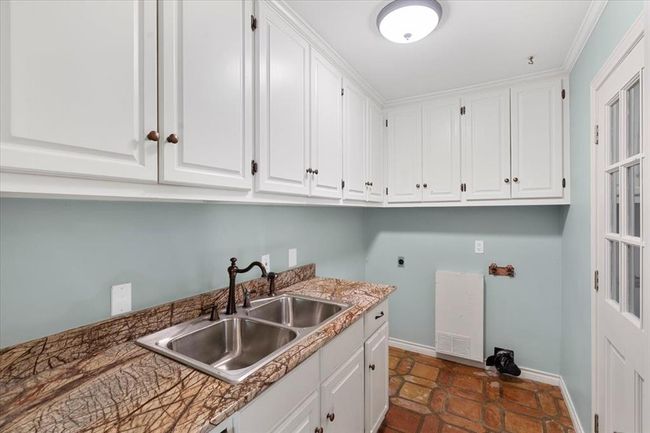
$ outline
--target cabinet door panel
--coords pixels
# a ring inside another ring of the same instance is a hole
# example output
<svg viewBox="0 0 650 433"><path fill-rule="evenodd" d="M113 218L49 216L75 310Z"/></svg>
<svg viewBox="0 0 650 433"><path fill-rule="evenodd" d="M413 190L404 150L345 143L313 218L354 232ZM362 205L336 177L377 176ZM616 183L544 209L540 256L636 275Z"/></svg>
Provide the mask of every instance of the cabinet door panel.
<svg viewBox="0 0 650 433"><path fill-rule="evenodd" d="M462 134L463 143L462 150L463 170L462 177L467 187L466 199L471 200L500 199L510 198L510 127L509 104L509 89L491 92L473 95L463 98L463 104L466 108L466 113L463 117Z"/></svg>
<svg viewBox="0 0 650 433"><path fill-rule="evenodd" d="M366 433L376 433L378 430L388 410L389 401L388 396L388 324L386 323L373 334L365 343L365 369L366 373L365 388Z"/></svg>
<svg viewBox="0 0 650 433"><path fill-rule="evenodd" d="M367 104L366 97L355 87L346 82L344 98L344 178L346 183L344 191L344 198L351 200L366 200L366 172L365 168L366 128L366 110Z"/></svg>
<svg viewBox="0 0 650 433"><path fill-rule="evenodd" d="M326 380L321 385L321 423L326 433L341 433L362 432L364 428L364 350L361 346L351 358ZM327 418L328 414L333 415L333 420Z"/></svg>
<svg viewBox="0 0 650 433"><path fill-rule="evenodd" d="M374 202L382 202L384 198L384 142L383 137L384 129L381 109L372 103L368 103L368 142L367 147L368 159L368 173L366 177L371 184L368 189L368 200Z"/></svg>
<svg viewBox="0 0 650 433"><path fill-rule="evenodd" d="M1 84L1 112L0 163L3 170L38 172L93 178L112 178L155 182L157 178L157 142L146 140L147 132L157 129L156 1L63 2L54 0L45 2L33 1L1 1L0 8L2 35L0 44Z"/></svg>
<svg viewBox="0 0 650 433"><path fill-rule="evenodd" d="M259 11L256 48L258 57L258 137L256 151L259 172L256 176L256 190L261 191L300 195L307 195L309 191L309 179L306 170L309 157L308 153L309 133L309 46L306 40L295 30L266 2L258 2Z"/></svg>
<svg viewBox="0 0 650 433"><path fill-rule="evenodd" d="M421 188L415 187L422 183L422 169L421 158L422 154L421 113L420 106L394 111L388 114L387 140L388 154L388 202L414 202L421 201L422 197Z"/></svg>
<svg viewBox="0 0 650 433"><path fill-rule="evenodd" d="M252 34L249 23L253 5L250 1L229 1L209 2L194 0L161 2L163 28L161 33L163 90L161 94L161 133L163 138L176 133L179 143L171 143L163 139L161 143L161 163L160 182L165 183L250 189L252 185L250 166L252 155Z"/></svg>
<svg viewBox="0 0 650 433"><path fill-rule="evenodd" d="M460 100L456 98L446 100L438 101L424 105L422 113L423 118L422 122L423 140L422 148L423 156L423 174L422 178L423 186L423 201L460 201L461 167L460 150Z"/></svg>
<svg viewBox="0 0 650 433"><path fill-rule="evenodd" d="M562 197L562 117L561 80L557 79L514 87L511 91L512 164L512 198L545 198Z"/></svg>
<svg viewBox="0 0 650 433"><path fill-rule="evenodd" d="M312 90L312 115L311 168L319 172L312 175L311 188L311 196L331 198L341 198L342 158L342 124L343 120L341 94L342 76L338 70L315 51L312 52L311 72L312 76L311 86Z"/></svg>
<svg viewBox="0 0 650 433"><path fill-rule="evenodd" d="M276 428L272 429L272 433L313 433L320 425L320 418L319 420L320 409L319 390L315 390L298 408L294 409L290 415Z"/></svg>

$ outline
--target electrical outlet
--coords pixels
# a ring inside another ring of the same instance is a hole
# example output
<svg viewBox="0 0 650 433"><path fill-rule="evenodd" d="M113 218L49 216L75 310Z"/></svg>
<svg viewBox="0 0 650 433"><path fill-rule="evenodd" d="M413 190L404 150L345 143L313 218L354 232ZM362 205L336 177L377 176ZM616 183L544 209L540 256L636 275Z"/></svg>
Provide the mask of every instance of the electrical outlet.
<svg viewBox="0 0 650 433"><path fill-rule="evenodd" d="M111 291L111 316L113 316L125 313L130 312L132 308L132 287L131 282L112 286Z"/></svg>
<svg viewBox="0 0 650 433"><path fill-rule="evenodd" d="M261 261L261 262L264 266L267 272L269 272L271 271L270 258L270 254L266 254L262 256Z"/></svg>
<svg viewBox="0 0 650 433"><path fill-rule="evenodd" d="M288 267L295 267L297 264L297 248L290 248L288 251Z"/></svg>
<svg viewBox="0 0 650 433"><path fill-rule="evenodd" d="M483 254L484 252L484 241L482 240L475 240L475 253L478 254Z"/></svg>

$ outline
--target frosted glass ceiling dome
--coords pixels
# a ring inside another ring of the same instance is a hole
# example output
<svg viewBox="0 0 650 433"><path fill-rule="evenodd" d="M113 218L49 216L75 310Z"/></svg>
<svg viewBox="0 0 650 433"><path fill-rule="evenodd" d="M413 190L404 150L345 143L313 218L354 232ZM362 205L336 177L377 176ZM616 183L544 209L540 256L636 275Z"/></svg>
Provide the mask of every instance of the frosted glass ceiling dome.
<svg viewBox="0 0 650 433"><path fill-rule="evenodd" d="M432 32L437 26L440 20L442 13L442 8L439 2L435 0L394 0L383 8L380 12L377 18L377 25L380 32L384 37L390 41L397 43L411 43L422 39Z"/></svg>

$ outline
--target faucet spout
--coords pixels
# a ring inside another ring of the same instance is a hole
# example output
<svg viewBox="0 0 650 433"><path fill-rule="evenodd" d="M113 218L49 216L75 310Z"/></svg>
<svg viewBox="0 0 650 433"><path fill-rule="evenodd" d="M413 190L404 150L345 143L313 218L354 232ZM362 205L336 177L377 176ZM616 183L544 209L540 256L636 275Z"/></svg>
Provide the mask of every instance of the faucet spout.
<svg viewBox="0 0 650 433"><path fill-rule="evenodd" d="M230 315L237 313L236 306L236 275L240 273L245 273L249 271L254 267L258 267L261 271L263 278L268 276L266 269L262 263L258 261L251 262L247 267L241 269L236 266L237 258L230 258L231 264L227 269L229 277L229 285L228 300L225 314Z"/></svg>

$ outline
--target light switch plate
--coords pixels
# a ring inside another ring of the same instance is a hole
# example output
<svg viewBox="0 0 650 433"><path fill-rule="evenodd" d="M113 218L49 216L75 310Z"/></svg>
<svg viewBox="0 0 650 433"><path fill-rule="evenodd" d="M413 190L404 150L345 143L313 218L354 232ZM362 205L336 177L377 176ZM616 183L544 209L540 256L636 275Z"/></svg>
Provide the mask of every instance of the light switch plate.
<svg viewBox="0 0 650 433"><path fill-rule="evenodd" d="M288 251L288 267L295 267L297 264L297 248L290 248Z"/></svg>
<svg viewBox="0 0 650 433"><path fill-rule="evenodd" d="M269 272L271 271L270 260L270 254L264 254L261 259L261 263L263 264L267 272Z"/></svg>
<svg viewBox="0 0 650 433"><path fill-rule="evenodd" d="M484 252L484 241L482 240L475 240L475 253L478 254L483 254Z"/></svg>
<svg viewBox="0 0 650 433"><path fill-rule="evenodd" d="M112 286L111 291L111 316L113 316L125 313L130 312L132 308L132 287L131 282Z"/></svg>

